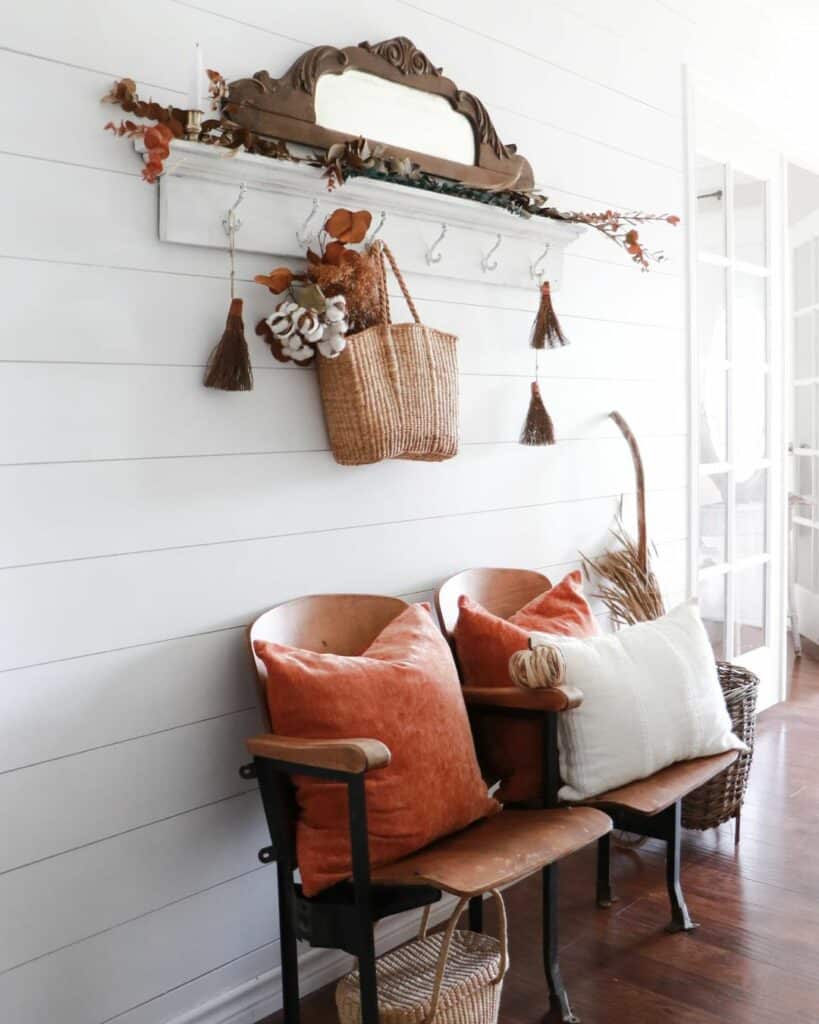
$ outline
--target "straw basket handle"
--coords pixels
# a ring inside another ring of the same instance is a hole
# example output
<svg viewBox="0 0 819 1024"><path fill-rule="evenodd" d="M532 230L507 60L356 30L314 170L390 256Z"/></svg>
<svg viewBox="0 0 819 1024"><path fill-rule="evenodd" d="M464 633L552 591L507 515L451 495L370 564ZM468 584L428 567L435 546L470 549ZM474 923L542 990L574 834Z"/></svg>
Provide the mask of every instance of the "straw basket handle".
<svg viewBox="0 0 819 1024"><path fill-rule="evenodd" d="M430 1005L430 1012L425 1024L431 1024L435 1017L442 988L449 951L458 920L469 902L469 898L465 897L460 899L448 923L439 954ZM500 963L497 976L491 981L493 985L499 984L505 976L508 966L507 920L504 902L499 891L494 889L489 891L497 906L499 923ZM430 910L428 905L424 910L419 933L419 939L426 936Z"/></svg>
<svg viewBox="0 0 819 1024"><path fill-rule="evenodd" d="M416 324L421 324L421 320L402 274L390 249L384 242L379 240L373 244L378 257L381 261L382 269L379 288L380 294L380 301L381 323L386 324L391 323L391 317L388 294L386 284L386 270L385 261L388 261L401 289L403 296Z"/></svg>

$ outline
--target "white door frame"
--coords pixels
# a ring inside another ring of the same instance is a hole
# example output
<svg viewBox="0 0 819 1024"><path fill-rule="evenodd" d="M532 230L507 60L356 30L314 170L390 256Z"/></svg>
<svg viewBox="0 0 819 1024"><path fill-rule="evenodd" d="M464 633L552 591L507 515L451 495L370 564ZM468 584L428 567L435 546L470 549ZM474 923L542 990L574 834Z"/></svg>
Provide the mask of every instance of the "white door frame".
<svg viewBox="0 0 819 1024"><path fill-rule="evenodd" d="M741 115L734 115L709 96L707 116L697 116L697 98L710 93L707 82L685 67L684 72L684 108L686 176L687 308L689 416L689 450L688 459L689 505L688 595L696 596L699 577L700 375L696 301L697 266L695 157L699 153L727 166L726 209L731 203L731 165L736 166L769 182L767 189L766 236L769 283L766 320L769 375L767 392L768 514L766 545L768 570L767 616L768 646L734 660L758 672L762 679L760 709L785 698L787 684L785 635L787 599L787 552L786 509L787 502L785 413L787 409L788 356L785 282L787 278L786 244L787 218L785 161L777 144L769 145L759 135L759 128L748 130ZM728 587L726 620L733 624L732 587ZM730 486L726 518L732 523L734 492ZM729 287L727 316L729 339L731 335L731 291ZM728 238L726 266L734 258ZM729 418L732 412L730 383L727 396ZM730 561L734 556L730 550L725 557Z"/></svg>

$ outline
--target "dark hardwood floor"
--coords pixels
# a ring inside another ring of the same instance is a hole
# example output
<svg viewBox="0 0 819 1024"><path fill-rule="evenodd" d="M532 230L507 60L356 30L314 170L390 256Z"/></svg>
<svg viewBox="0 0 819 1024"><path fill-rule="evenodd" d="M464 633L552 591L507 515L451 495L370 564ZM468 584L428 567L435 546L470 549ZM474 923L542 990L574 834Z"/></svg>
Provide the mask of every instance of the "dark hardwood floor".
<svg viewBox="0 0 819 1024"><path fill-rule="evenodd" d="M594 853L589 849L566 862L561 870L561 963L575 1012L588 1024L644 1024L665 1021L681 1024L819 1024L819 649L806 645L805 657L795 667L790 700L761 714L749 795L743 812L741 845L735 850L731 823L711 833L685 833L683 883L691 913L701 926L696 932L673 935L663 932L668 919L661 844L651 840L638 850L614 849L613 866L619 900L610 910L598 910L594 903ZM539 957L539 879L532 879L506 892L510 923L511 968L504 987L501 1015L502 1024L550 1024L560 1016L547 1012L547 994ZM303 999L302 1024L329 1024L336 1020L332 986ZM281 1024L280 1014L264 1024ZM489 911L486 926L495 924Z"/></svg>

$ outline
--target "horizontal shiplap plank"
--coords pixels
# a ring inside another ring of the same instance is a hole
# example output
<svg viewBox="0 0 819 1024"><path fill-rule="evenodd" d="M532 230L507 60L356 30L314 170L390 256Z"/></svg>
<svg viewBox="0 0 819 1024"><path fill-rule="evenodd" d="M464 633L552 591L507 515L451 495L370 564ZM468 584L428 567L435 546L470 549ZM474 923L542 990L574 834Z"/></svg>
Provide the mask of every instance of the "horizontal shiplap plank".
<svg viewBox="0 0 819 1024"><path fill-rule="evenodd" d="M225 320L227 286L208 277L168 275L156 272L21 260L0 261L0 306L3 310L5 328L0 339L0 360L203 366ZM639 300L642 291L652 292L650 283L629 266L623 284L631 287L632 306L626 310L628 322L602 318L600 308L574 292L571 285L554 299L570 345L556 354L561 376L649 379L678 374L685 356L682 328L640 322L647 314ZM533 291L520 291L517 308L494 305L492 291L486 290L482 302L464 303L452 289L449 298L432 296L424 280L418 278L416 302L424 321L459 336L459 364L464 372L530 374L533 357L527 343L537 301ZM238 285L245 302L244 319L251 358L256 368L298 369L275 361L252 330L257 322L273 310L276 300L267 290L248 281ZM156 315L146 315L146 293L153 309L162 311L159 330ZM49 302L40 302L44 278L48 280ZM99 323L116 323L116 331L99 331ZM576 264L578 274L585 277L585 269Z"/></svg>
<svg viewBox="0 0 819 1024"><path fill-rule="evenodd" d="M203 388L199 368L135 366L87 366L74 364L0 364L0 464L245 453L279 451L325 451L328 444L315 373L258 373L254 391L228 393ZM559 379L560 351L541 356L543 394L561 439L618 436L617 428L606 416L617 407L638 434L648 434L659 425L664 434L685 432L685 396L677 381L654 382ZM516 442L529 401L527 378L465 374L460 379L460 434L462 444Z"/></svg>
<svg viewBox="0 0 819 1024"><path fill-rule="evenodd" d="M0 675L0 719L3 723L4 739L0 753L0 773L196 722L254 708L256 697L249 672L250 661L241 630L233 629L108 652L90 657L40 665Z"/></svg>
<svg viewBox="0 0 819 1024"><path fill-rule="evenodd" d="M0 652L0 668L10 668L248 623L261 608L302 593L342 591L406 593L424 589L469 564L545 565L560 562L577 550L595 551L605 539L617 497L538 507L458 515L303 535L13 569L0 572L0 613L12 643ZM652 537L661 540L686 536L685 490L653 492L649 497Z"/></svg>
<svg viewBox="0 0 819 1024"><path fill-rule="evenodd" d="M62 760L40 764L0 776L0 811L6 832L0 852L0 871L5 871L229 797L250 788L238 775L238 768L247 758L243 740L259 729L258 709L249 710L143 737L108 748L96 749ZM139 678L117 680L117 685L141 685ZM82 692L70 699L85 700Z"/></svg>
<svg viewBox="0 0 819 1024"><path fill-rule="evenodd" d="M431 470L427 464L394 460L355 469L337 466L326 453L311 453L227 456L217 462L208 458L62 463L0 468L0 491L4 496L4 531L0 536L0 567L307 532L493 509L579 500L634 490L634 474L629 449L620 437L601 437L583 441L566 441L540 453L516 444L465 446L455 458ZM642 448L647 484L653 490L683 487L686 481L687 440L681 435L643 438ZM53 496L59 495L60 530L54 530ZM526 381L520 383L519 420L524 416ZM378 497L362 503L362 492Z"/></svg>
<svg viewBox="0 0 819 1024"><path fill-rule="evenodd" d="M163 907L168 904L254 870L258 866L257 851L270 841L257 792L250 793L220 802L0 875L0 973L9 969Z"/></svg>
<svg viewBox="0 0 819 1024"><path fill-rule="evenodd" d="M247 874L47 956L0 975L0 1005L9 1024L38 1024L57 1019L63 1024L99 1024L273 941L276 931L275 881L272 873L262 868ZM268 948L271 968L279 959L275 945Z"/></svg>

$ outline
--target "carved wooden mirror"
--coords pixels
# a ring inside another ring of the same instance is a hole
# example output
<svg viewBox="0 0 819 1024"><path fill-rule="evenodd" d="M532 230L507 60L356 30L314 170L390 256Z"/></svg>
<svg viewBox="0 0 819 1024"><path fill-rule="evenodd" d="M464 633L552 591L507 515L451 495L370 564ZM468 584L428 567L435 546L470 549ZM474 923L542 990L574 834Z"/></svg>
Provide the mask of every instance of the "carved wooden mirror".
<svg viewBox="0 0 819 1024"><path fill-rule="evenodd" d="M503 145L482 102L473 95L457 88L408 38L400 37L375 44L364 43L342 49L324 45L305 52L281 79L273 79L266 70L229 84L223 112L234 123L266 137L327 149L335 143L362 137L383 145L391 154L412 159L424 172L472 185L524 189L533 187L532 168L513 145Z"/></svg>

